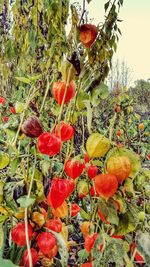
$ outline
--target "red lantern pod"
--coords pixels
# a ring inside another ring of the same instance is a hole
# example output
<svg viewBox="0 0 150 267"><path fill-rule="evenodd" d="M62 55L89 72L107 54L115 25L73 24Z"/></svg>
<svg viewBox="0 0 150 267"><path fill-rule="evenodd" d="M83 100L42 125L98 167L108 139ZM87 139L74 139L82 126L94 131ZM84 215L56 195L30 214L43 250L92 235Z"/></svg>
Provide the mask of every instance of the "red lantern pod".
<svg viewBox="0 0 150 267"><path fill-rule="evenodd" d="M6 122L7 123L9 119L8 115L7 117L6 115L3 119L5 123Z"/></svg>
<svg viewBox="0 0 150 267"><path fill-rule="evenodd" d="M4 105L6 103L6 99L4 97L0 97L0 105Z"/></svg>
<svg viewBox="0 0 150 267"><path fill-rule="evenodd" d="M25 267L30 267L29 262L28 250L25 250L24 254L23 255L22 260L20 265L22 266L23 265ZM32 264L33 266L37 263L38 259L38 252L33 248L30 249L32 260Z"/></svg>
<svg viewBox="0 0 150 267"><path fill-rule="evenodd" d="M38 139L37 147L39 152L43 154L45 154L51 157L52 157L60 152L61 148L61 142L60 138L57 137L53 134L46 132L45 132L39 136Z"/></svg>
<svg viewBox="0 0 150 267"><path fill-rule="evenodd" d="M43 232L39 234L37 238L37 244L41 252L45 255L49 255L49 254L54 247L57 243L55 236L51 233L49 232Z"/></svg>
<svg viewBox="0 0 150 267"><path fill-rule="evenodd" d="M118 187L118 182L116 176L111 174L101 174L97 175L94 179L95 187L96 191L100 197L101 196L103 198L107 199L106 200L113 196L116 192Z"/></svg>
<svg viewBox="0 0 150 267"><path fill-rule="evenodd" d="M25 224L21 222L19 223L13 228L11 233L12 239L15 244L17 244L17 246L22 247L20 246L25 246L26 244L25 228ZM28 232L29 240L33 239L32 238L33 232L32 227L29 223L28 225Z"/></svg>
<svg viewBox="0 0 150 267"><path fill-rule="evenodd" d="M51 230L56 232L59 233L62 231L62 223L60 219L50 219L46 222L45 227L46 227Z"/></svg>
<svg viewBox="0 0 150 267"><path fill-rule="evenodd" d="M90 48L93 44L97 36L97 29L95 25L89 24L84 24L79 27L80 35L80 40L82 43L86 48Z"/></svg>
<svg viewBox="0 0 150 267"><path fill-rule="evenodd" d="M61 106L65 92L66 88L66 82L62 82L62 81L60 82L55 82L53 85L52 92L55 99L60 106ZM65 97L64 104L68 103L74 96L76 92L76 90L74 82L71 82L68 87L67 90L66 96Z"/></svg>
<svg viewBox="0 0 150 267"><path fill-rule="evenodd" d="M10 111L12 114L16 114L16 112L15 107L11 106L13 107L10 107Z"/></svg>
<svg viewBox="0 0 150 267"><path fill-rule="evenodd" d="M87 169L87 173L89 178L92 179L97 175L98 171L98 170L97 166L91 165L89 165Z"/></svg>
<svg viewBox="0 0 150 267"><path fill-rule="evenodd" d="M54 132L57 137L60 137L61 141L67 141L71 139L74 135L75 132L73 127L70 125L63 122L61 122L60 125L60 134L59 131L59 125L56 125L55 130Z"/></svg>
<svg viewBox="0 0 150 267"><path fill-rule="evenodd" d="M48 204L52 206L55 209L57 209L65 200L71 193L72 189L70 186L70 184L69 180L58 178L54 178L52 181L50 191L48 195L47 200Z"/></svg>
<svg viewBox="0 0 150 267"><path fill-rule="evenodd" d="M77 161L72 160L68 160L65 165L65 171L67 175L74 179L75 179L81 175L85 166L84 164L76 160Z"/></svg>

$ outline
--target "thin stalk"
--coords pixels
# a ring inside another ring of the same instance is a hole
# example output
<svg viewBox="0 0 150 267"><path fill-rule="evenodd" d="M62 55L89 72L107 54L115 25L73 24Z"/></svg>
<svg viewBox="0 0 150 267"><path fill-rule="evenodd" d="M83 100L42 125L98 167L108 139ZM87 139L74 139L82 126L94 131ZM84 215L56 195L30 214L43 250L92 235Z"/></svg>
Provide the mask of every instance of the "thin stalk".
<svg viewBox="0 0 150 267"><path fill-rule="evenodd" d="M25 223L25 232L26 242L28 254L29 263L29 267L33 267L32 261L32 257L30 249L30 242L28 232L28 208L25 208L25 213L24 217ZM34 180L34 176L36 163L36 148L35 151L35 157L33 171L31 179L29 188L27 198L29 198L31 193L33 181Z"/></svg>
<svg viewBox="0 0 150 267"><path fill-rule="evenodd" d="M52 85L52 84L54 80L53 78L52 81L49 85L49 81L47 77L47 85L44 97L42 103L40 110L40 114L42 112L46 99L47 95L51 85Z"/></svg>

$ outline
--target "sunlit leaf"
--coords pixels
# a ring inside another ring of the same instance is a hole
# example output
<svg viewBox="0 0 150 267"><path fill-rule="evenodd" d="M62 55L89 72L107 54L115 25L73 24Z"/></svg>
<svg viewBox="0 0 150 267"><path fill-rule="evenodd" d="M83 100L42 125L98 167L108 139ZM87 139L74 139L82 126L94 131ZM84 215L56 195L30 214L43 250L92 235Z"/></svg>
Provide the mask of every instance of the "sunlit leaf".
<svg viewBox="0 0 150 267"><path fill-rule="evenodd" d="M9 163L9 156L5 153L0 152L0 170L5 168Z"/></svg>
<svg viewBox="0 0 150 267"><path fill-rule="evenodd" d="M21 82L28 84L30 84L30 79L23 77L16 77L14 78Z"/></svg>
<svg viewBox="0 0 150 267"><path fill-rule="evenodd" d="M34 197L22 196L21 197L17 199L17 201L20 205L20 207L24 208L28 208L28 207L33 205L36 199Z"/></svg>

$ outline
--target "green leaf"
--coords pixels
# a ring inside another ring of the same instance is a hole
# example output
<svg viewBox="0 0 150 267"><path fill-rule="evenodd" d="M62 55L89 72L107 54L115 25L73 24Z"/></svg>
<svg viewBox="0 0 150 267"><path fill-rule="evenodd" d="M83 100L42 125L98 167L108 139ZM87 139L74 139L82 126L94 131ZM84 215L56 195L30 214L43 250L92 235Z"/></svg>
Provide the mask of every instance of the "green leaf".
<svg viewBox="0 0 150 267"><path fill-rule="evenodd" d="M7 128L8 129L4 129L5 132L7 136L7 139L12 141L12 140L15 136L16 135L16 131L11 130Z"/></svg>
<svg viewBox="0 0 150 267"><path fill-rule="evenodd" d="M0 224L5 222L8 218L10 216L6 215L1 215L0 213Z"/></svg>
<svg viewBox="0 0 150 267"><path fill-rule="evenodd" d="M98 206L100 211L108 222L115 225L118 225L119 221L119 220L116 209L116 205L113 199L109 199L107 202L100 198L99 201Z"/></svg>
<svg viewBox="0 0 150 267"><path fill-rule="evenodd" d="M124 187L126 191L130 193L134 196L135 196L134 188L133 184L133 180L132 180L129 178L125 180Z"/></svg>
<svg viewBox="0 0 150 267"><path fill-rule="evenodd" d="M120 4L123 5L123 1L125 0L119 0Z"/></svg>
<svg viewBox="0 0 150 267"><path fill-rule="evenodd" d="M66 243L65 241L61 235L61 234L55 232L51 230L48 231L52 233L55 235L55 236L57 240L57 243L59 247L59 255L60 253L62 267L66 267L68 262L68 255L69 257L68 252L66 247Z"/></svg>
<svg viewBox="0 0 150 267"><path fill-rule="evenodd" d="M128 202L127 208L127 212L123 214L120 215L119 224L116 228L115 233L119 235L124 235L134 231L136 228L138 224L139 220L138 214L138 210L136 206L137 205L129 204Z"/></svg>
<svg viewBox="0 0 150 267"><path fill-rule="evenodd" d="M78 251L79 262L82 263L89 257L89 253L85 250L87 249L80 249L82 250Z"/></svg>
<svg viewBox="0 0 150 267"><path fill-rule="evenodd" d="M42 160L41 162L40 160L40 165L43 175L47 176L49 172L49 170L51 166L51 162L46 160Z"/></svg>
<svg viewBox="0 0 150 267"><path fill-rule="evenodd" d="M94 166L103 167L103 165L104 165L102 161L98 160L91 160L91 161Z"/></svg>
<svg viewBox="0 0 150 267"><path fill-rule="evenodd" d="M90 219L90 215L87 213L81 208L80 209L80 214L83 219L88 220Z"/></svg>
<svg viewBox="0 0 150 267"><path fill-rule="evenodd" d="M109 94L109 91L108 86L103 83L101 83L101 84L94 88L91 93L91 101L93 106L95 107L99 105L101 99L103 100L107 98Z"/></svg>
<svg viewBox="0 0 150 267"><path fill-rule="evenodd" d="M18 102L15 103L15 107L16 113L20 113L19 114L23 112L25 107L25 104L21 102L16 101Z"/></svg>
<svg viewBox="0 0 150 267"><path fill-rule="evenodd" d="M0 227L0 251L1 251L3 247L4 239L3 226L1 222Z"/></svg>
<svg viewBox="0 0 150 267"><path fill-rule="evenodd" d="M53 168L54 172L60 173L63 169L63 164L60 162L53 162Z"/></svg>
<svg viewBox="0 0 150 267"><path fill-rule="evenodd" d="M150 237L149 233L144 233L140 232L136 234L136 242L137 248L140 253L144 258L146 262L147 266L150 266Z"/></svg>
<svg viewBox="0 0 150 267"><path fill-rule="evenodd" d="M101 83L99 87L100 95L99 93L100 98L104 100L105 99L108 97L109 93L109 91L108 86L103 83Z"/></svg>
<svg viewBox="0 0 150 267"><path fill-rule="evenodd" d="M40 171L36 168L35 167L34 174L34 180L38 181L42 181L43 176L41 171ZM32 166L29 170L29 175L31 179L33 171L33 170Z"/></svg>
<svg viewBox="0 0 150 267"><path fill-rule="evenodd" d="M0 258L0 266L7 267L19 267L19 266L14 264L9 260L4 259Z"/></svg>
<svg viewBox="0 0 150 267"><path fill-rule="evenodd" d="M14 78L21 82L28 84L30 84L30 79L23 77L16 77Z"/></svg>
<svg viewBox="0 0 150 267"><path fill-rule="evenodd" d="M93 133L91 131L92 117L92 111L93 111L91 107L90 101L88 100L84 100L85 105L87 109L87 125L89 133L89 134Z"/></svg>
<svg viewBox="0 0 150 267"><path fill-rule="evenodd" d="M82 91L81 90L78 94L77 100L76 103L77 108L79 111L85 108L86 106L84 102L84 101L89 99L89 98L88 94Z"/></svg>
<svg viewBox="0 0 150 267"><path fill-rule="evenodd" d="M33 197L28 197L27 195L25 196L21 196L18 200L17 198L17 203L21 205L19 206L23 208L28 208L28 207L33 205L34 204L36 199Z"/></svg>
<svg viewBox="0 0 150 267"><path fill-rule="evenodd" d="M15 174L19 164L21 161L21 159L19 158L15 158L17 159L12 160L10 164L11 172L12 176L13 175Z"/></svg>
<svg viewBox="0 0 150 267"><path fill-rule="evenodd" d="M110 2L109 0L108 2L106 2L104 6L105 12L106 12L109 6Z"/></svg>
<svg viewBox="0 0 150 267"><path fill-rule="evenodd" d="M33 76L28 76L28 79L31 81L35 81L41 78L41 74Z"/></svg>
<svg viewBox="0 0 150 267"><path fill-rule="evenodd" d="M9 156L5 153L0 152L0 170L5 168L9 163Z"/></svg>

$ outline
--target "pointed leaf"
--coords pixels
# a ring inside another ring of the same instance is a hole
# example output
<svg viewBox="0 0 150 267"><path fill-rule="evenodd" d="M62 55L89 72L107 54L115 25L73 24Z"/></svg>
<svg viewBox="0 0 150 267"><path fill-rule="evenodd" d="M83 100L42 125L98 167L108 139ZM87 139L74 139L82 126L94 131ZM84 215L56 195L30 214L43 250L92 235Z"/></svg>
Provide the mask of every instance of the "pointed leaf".
<svg viewBox="0 0 150 267"><path fill-rule="evenodd" d="M23 77L16 77L14 78L21 82L28 84L30 84L30 79Z"/></svg>

